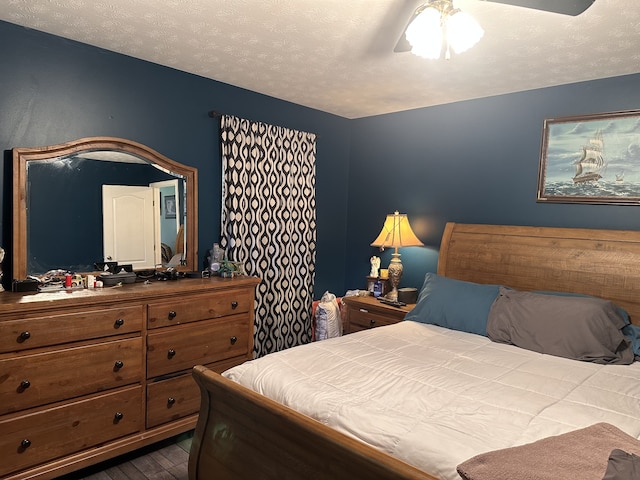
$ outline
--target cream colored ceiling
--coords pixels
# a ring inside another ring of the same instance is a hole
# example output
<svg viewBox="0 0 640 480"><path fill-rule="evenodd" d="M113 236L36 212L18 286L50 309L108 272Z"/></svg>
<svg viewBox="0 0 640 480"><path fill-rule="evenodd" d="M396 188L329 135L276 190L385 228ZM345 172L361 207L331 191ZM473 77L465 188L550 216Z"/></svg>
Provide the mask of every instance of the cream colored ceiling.
<svg viewBox="0 0 640 480"><path fill-rule="evenodd" d="M396 54L392 50L408 16L422 2L410 0L0 0L0 19L178 69L348 118L355 118L586 80L640 72L640 0L598 0L582 15L574 17L476 0L455 0L454 5L473 15L485 30L485 35L474 48L449 60L426 60L408 53Z"/></svg>

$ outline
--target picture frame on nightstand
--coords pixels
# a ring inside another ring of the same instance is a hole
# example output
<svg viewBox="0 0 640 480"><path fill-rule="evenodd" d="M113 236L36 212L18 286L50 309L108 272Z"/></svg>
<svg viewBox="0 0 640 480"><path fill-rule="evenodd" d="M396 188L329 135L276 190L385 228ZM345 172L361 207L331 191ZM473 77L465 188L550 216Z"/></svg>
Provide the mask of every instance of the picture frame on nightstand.
<svg viewBox="0 0 640 480"><path fill-rule="evenodd" d="M366 290L371 293L369 294L374 296L375 285L379 280L382 284L382 288L380 296L384 296L389 290L389 283L388 279L382 279L379 277L366 276Z"/></svg>

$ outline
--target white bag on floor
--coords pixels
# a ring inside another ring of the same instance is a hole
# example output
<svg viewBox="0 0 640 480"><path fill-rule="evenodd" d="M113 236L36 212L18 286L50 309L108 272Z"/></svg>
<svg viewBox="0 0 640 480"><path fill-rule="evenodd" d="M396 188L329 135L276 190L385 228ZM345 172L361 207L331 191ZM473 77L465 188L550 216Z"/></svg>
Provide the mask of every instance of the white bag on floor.
<svg viewBox="0 0 640 480"><path fill-rule="evenodd" d="M335 295L327 291L323 295L316 309L315 316L316 323L315 338L316 341L341 336L342 334L342 324L339 306Z"/></svg>

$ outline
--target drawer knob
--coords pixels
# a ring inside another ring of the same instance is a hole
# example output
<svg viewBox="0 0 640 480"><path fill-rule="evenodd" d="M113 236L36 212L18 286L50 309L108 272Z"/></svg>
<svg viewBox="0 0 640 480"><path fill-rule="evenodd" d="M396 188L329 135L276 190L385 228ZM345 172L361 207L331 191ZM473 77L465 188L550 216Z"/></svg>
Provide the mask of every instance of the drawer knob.
<svg viewBox="0 0 640 480"><path fill-rule="evenodd" d="M124 364L122 361L119 360L114 363L114 371L123 368Z"/></svg>
<svg viewBox="0 0 640 480"><path fill-rule="evenodd" d="M21 449L25 449L32 445L30 440L25 438L25 439L22 440L20 444Z"/></svg>
<svg viewBox="0 0 640 480"><path fill-rule="evenodd" d="M176 355L176 351L173 349L169 349L167 353L167 357L170 359L174 357Z"/></svg>
<svg viewBox="0 0 640 480"><path fill-rule="evenodd" d="M169 311L168 315L168 319L171 320L173 320L177 315L178 314L174 311Z"/></svg>
<svg viewBox="0 0 640 480"><path fill-rule="evenodd" d="M116 423L123 419L124 416L123 413L119 412L116 412L114 416L114 423Z"/></svg>
<svg viewBox="0 0 640 480"><path fill-rule="evenodd" d="M19 391L20 392L21 392L25 390L31 386L30 381L28 380L24 380L20 382Z"/></svg>
<svg viewBox="0 0 640 480"><path fill-rule="evenodd" d="M230 336L230 344L233 345L237 342L237 338L236 336L232 336L231 338Z"/></svg>
<svg viewBox="0 0 640 480"><path fill-rule="evenodd" d="M169 407L174 405L176 400L172 397L169 397L167 400L167 404Z"/></svg>
<svg viewBox="0 0 640 480"><path fill-rule="evenodd" d="M370 319L370 326L373 327L375 326L376 320L374 319Z"/></svg>
<svg viewBox="0 0 640 480"><path fill-rule="evenodd" d="M239 305L237 301L233 301L232 303L231 301L231 305L232 309L236 309L238 306Z"/></svg>
<svg viewBox="0 0 640 480"><path fill-rule="evenodd" d="M29 331L24 331L20 333L18 342L22 342L30 338L31 335Z"/></svg>
<svg viewBox="0 0 640 480"><path fill-rule="evenodd" d="M120 318L115 321L115 328L118 328L124 325L125 321L124 319Z"/></svg>

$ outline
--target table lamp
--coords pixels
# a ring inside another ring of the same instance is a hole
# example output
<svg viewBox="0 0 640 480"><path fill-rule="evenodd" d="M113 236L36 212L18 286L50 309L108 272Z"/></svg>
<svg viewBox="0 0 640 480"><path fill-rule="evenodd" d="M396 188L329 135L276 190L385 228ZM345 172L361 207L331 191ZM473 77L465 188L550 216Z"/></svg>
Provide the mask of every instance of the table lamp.
<svg viewBox="0 0 640 480"><path fill-rule="evenodd" d="M423 244L416 236L412 230L406 214L400 214L397 210L392 214L388 214L381 231L377 238L370 245L378 247L382 250L387 247L391 247L395 248L388 268L388 272L391 289L385 298L394 302L398 300L398 293L397 288L400 282L402 276L403 268L398 251L398 247L417 246L423 246Z"/></svg>

